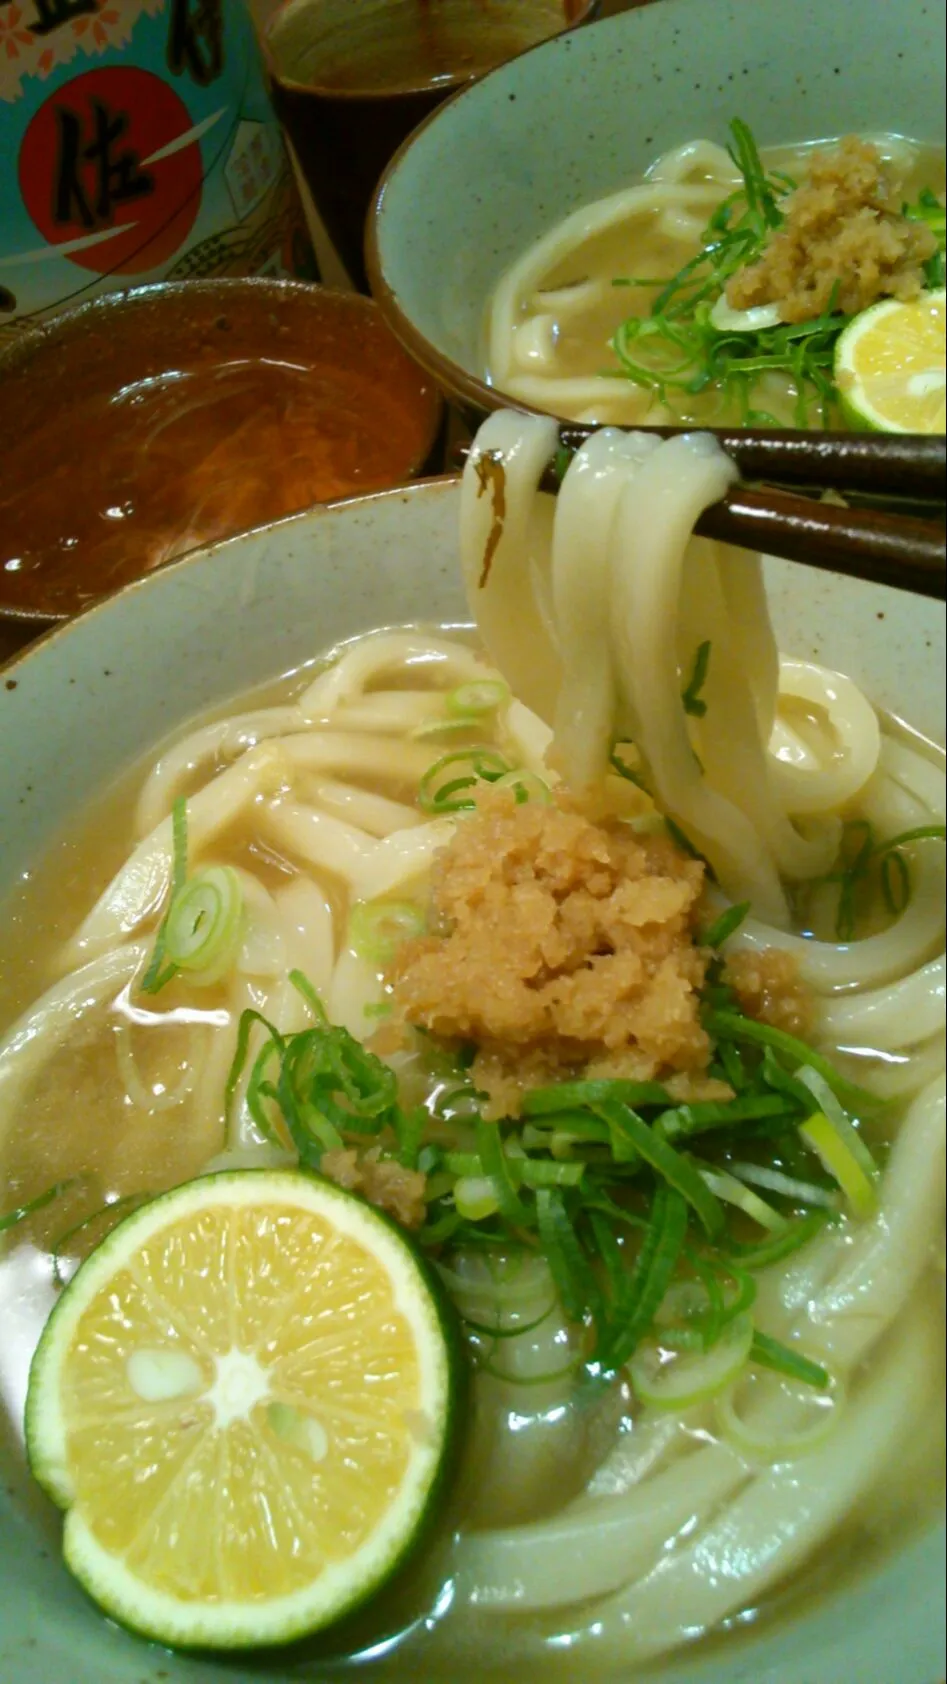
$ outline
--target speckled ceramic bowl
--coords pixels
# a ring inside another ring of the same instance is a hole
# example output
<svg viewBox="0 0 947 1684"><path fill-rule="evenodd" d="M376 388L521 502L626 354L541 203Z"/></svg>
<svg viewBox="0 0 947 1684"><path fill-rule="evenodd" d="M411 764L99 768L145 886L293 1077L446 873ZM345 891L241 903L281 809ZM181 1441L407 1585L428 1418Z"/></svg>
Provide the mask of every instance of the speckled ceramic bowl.
<svg viewBox="0 0 947 1684"><path fill-rule="evenodd" d="M97 792L166 733L267 678L304 664L336 641L384 623L465 619L457 546L458 490L454 481L435 481L314 511L200 552L129 588L49 637L0 674L0 896ZM20 1446L23 1396L0 1397L0 1684L262 1684L287 1684L304 1676L342 1684L338 1671L316 1672L270 1656L261 1667L174 1656L150 1647L100 1617L59 1562L59 1519L28 1479ZM853 1579L843 1571L832 1592L792 1619L636 1676L635 1684L938 1684L943 1675L944 1536L935 1529ZM935 603L896 592L771 562L767 579L780 643L787 652L816 658L849 672L879 703L944 741L944 621ZM15 1281L0 1268L0 1335L6 1344L27 1341L30 1303L48 1265L41 1258ZM510 1684L510 1676L470 1674L463 1684ZM459 1679L427 1673L416 1684L460 1684ZM357 1675L369 1684L385 1675L365 1666ZM515 1684L545 1684L519 1670Z"/></svg>
<svg viewBox="0 0 947 1684"><path fill-rule="evenodd" d="M382 180L366 236L370 284L396 334L457 403L475 416L503 399L483 381L482 330L487 299L511 262L571 211L629 184L660 153L698 135L725 142L729 119L741 115L765 145L849 132L895 131L935 144L944 142L945 0L731 0L660 0L536 48L452 99L407 140Z"/></svg>

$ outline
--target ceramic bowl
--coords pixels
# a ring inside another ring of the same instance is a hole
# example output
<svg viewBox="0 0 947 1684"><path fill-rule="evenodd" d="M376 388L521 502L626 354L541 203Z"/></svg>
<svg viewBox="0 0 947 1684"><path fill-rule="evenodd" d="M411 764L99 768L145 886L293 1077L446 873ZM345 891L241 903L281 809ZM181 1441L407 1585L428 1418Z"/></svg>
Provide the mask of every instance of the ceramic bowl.
<svg viewBox="0 0 947 1684"><path fill-rule="evenodd" d="M315 510L191 556L130 587L51 635L0 674L0 811L0 897L100 789L168 732L276 674L300 667L339 640L383 623L466 619L458 569L458 482L443 479ZM842 1572L829 1593L791 1619L635 1676L638 1684L859 1684L937 1684L943 1675L944 1536L930 1530L853 1579ZM262 1673L240 1663L175 1657L147 1646L101 1618L60 1564L57 1517L28 1480L21 1449L22 1394L0 1398L0 1680L7 1684L260 1684L281 1684L302 1674L269 1655ZM781 648L842 668L863 685L875 701L943 742L944 623L937 607L921 598L776 563L767 564L770 597ZM37 1259L37 1271L13 1282L0 1266L0 1318L4 1342L23 1341L45 1262ZM460 1679L426 1674L417 1684L461 1684ZM475 1668L465 1684L490 1684ZM369 1684L377 1674L368 1666L358 1673ZM519 1672L516 1684L541 1684ZM339 1680L331 1671L305 1676Z"/></svg>
<svg viewBox="0 0 947 1684"><path fill-rule="evenodd" d="M310 505L315 499L362 493L398 483L428 467L438 438L443 406L438 391L390 333L373 301L349 292L265 277L167 282L103 296L22 331L0 354L0 416L11 425L0 482L0 661L19 644L168 557ZM310 455L289 452L281 468L274 431L280 412L304 434ZM254 411L246 412L247 369L251 380L270 373ZM192 424L197 402L203 427L218 441L212 451ZM77 484L84 476L87 491L77 499Z"/></svg>
<svg viewBox="0 0 947 1684"><path fill-rule="evenodd" d="M869 0L661 0L542 45L492 73L444 106L408 139L382 179L367 232L367 264L372 289L396 334L460 407L474 417L504 401L483 379L483 326L487 300L510 263L571 211L626 186L665 150L700 135L724 143L730 118L742 116L762 144L788 143L851 132L898 132L943 145L945 0L904 0L897 6L880 6Z"/></svg>

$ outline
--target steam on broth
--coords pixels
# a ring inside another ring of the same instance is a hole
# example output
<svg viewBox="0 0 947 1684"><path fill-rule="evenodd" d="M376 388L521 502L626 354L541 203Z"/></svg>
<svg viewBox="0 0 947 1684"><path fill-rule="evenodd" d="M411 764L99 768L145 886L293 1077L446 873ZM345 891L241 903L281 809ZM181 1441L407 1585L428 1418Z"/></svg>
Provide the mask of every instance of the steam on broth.
<svg viewBox="0 0 947 1684"><path fill-rule="evenodd" d="M866 1512L897 1516L941 1490L942 1366L944 771L941 755L899 735L850 681L775 649L756 557L689 536L698 512L724 490L732 470L709 439L597 433L571 462L556 501L537 491L557 434L553 421L497 414L480 432L462 486L462 557L478 639L416 628L376 631L164 745L41 867L8 909L0 1052L4 1211L38 1205L9 1226L0 1271L3 1316L23 1328L2 1383L11 1415L20 1416L29 1354L58 1286L134 1202L216 1166L302 1163L381 1204L435 1261L465 1325L476 1390L465 1465L442 1529L399 1599L366 1612L357 1648L405 1626L403 1641L363 1665L388 1677L625 1677L633 1665L783 1601L866 1545ZM300 1129L307 1089L292 1087L290 1050L308 1036L334 1057L365 1049L348 1130L320 1112ZM369 1128L376 1093L394 1073L398 1100ZM182 919L186 893L203 895L201 919Z"/></svg>
<svg viewBox="0 0 947 1684"><path fill-rule="evenodd" d="M920 288L943 288L943 150L896 136L757 149L747 126L734 121L730 150L702 138L682 145L653 162L641 182L572 213L535 243L503 276L488 305L484 346L487 377L505 394L575 421L603 424L669 423L714 426L838 426L839 393L833 378L833 352L846 322L881 296L916 297ZM776 240L784 248L770 261Z"/></svg>

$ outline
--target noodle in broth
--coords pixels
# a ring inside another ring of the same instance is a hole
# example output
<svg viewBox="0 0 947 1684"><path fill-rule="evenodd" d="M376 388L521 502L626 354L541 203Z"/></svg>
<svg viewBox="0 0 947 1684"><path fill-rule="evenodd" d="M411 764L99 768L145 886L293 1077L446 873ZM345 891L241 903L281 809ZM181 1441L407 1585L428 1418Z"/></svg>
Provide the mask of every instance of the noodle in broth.
<svg viewBox="0 0 947 1684"><path fill-rule="evenodd" d="M869 1138L883 1165L875 1214L820 1226L808 1243L758 1271L755 1315L768 1334L829 1368L833 1386L824 1397L757 1368L723 1394L671 1410L638 1403L625 1377L589 1394L580 1378L581 1330L561 1311L544 1255L441 1250L447 1287L471 1325L470 1348L480 1367L469 1465L451 1517L413 1588L419 1620L379 1669L386 1676L553 1676L613 1678L772 1599L810 1562L829 1561L914 1439L928 1447L915 1487L937 1488L942 1368L932 1293L944 1201L944 842L926 835L903 845L911 891L898 912L865 905L853 936L835 940L816 903L844 848L843 826L865 822L882 839L944 825L943 763L892 732L850 681L776 651L756 557L690 536L695 517L726 488L731 469L710 441L598 433L573 459L556 502L537 490L556 435L553 422L499 413L483 426L464 475L461 558L485 656L459 637L413 629L381 631L347 644L301 685L297 678L172 742L116 796L108 821L124 839L110 880L90 843L59 854L11 910L24 949L55 878L70 877L32 966L12 952L4 1011L18 1018L0 1046L3 1177L17 1205L74 1176L87 1178L15 1230L0 1272L9 1293L29 1274L41 1320L55 1294L51 1252L63 1279L110 1222L103 1201L131 1200L218 1165L290 1162L288 1150L262 1137L247 1098L247 1066L228 1117L223 1094L243 1010L252 1006L287 1036L310 1020L288 973L303 970L335 1023L382 1049L392 983L384 961L356 937L359 906L424 907L434 861L470 815L425 812L418 798L434 760L473 737L515 769L527 794L541 781L648 834L664 812L713 868L709 910L748 900L753 910L725 940L726 957L775 949L792 955L815 1003L815 1039L837 1068L889 1104ZM245 917L232 970L206 988L177 977L153 999L139 990L172 878L175 804L186 797L189 865L229 865L239 880ZM455 1075L418 1040L386 1051L401 1083L433 1108ZM494 708L459 730L447 698L491 695ZM709 644L698 711L688 712L681 693L701 645ZM651 793L617 775L612 752ZM14 1408L25 1381L6 1377Z"/></svg>

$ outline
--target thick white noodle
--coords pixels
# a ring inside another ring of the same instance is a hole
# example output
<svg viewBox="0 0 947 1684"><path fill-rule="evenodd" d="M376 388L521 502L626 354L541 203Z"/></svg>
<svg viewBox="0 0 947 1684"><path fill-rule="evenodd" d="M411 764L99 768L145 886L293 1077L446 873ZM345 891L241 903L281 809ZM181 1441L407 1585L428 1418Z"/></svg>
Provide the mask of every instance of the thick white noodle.
<svg viewBox="0 0 947 1684"><path fill-rule="evenodd" d="M54 984L8 1029L0 1042L0 1118L12 1121L26 1087L71 1034L76 1024L89 1012L104 1005L143 968L148 956L150 944L140 941L119 946L105 952Z"/></svg>
<svg viewBox="0 0 947 1684"><path fill-rule="evenodd" d="M794 956L801 976L818 994L851 991L893 981L925 963L942 948L944 941L944 844L932 841L915 845L916 859L912 874L912 896L905 910L885 931L847 943L833 943L797 936L750 916L727 945L727 951L762 950L774 946Z"/></svg>
<svg viewBox="0 0 947 1684"><path fill-rule="evenodd" d="M576 453L558 496L552 543L552 591L561 664L561 673L555 711L555 738L572 788L585 791L604 779L618 702L613 664L603 657L609 638L609 540L617 503L629 478L659 445L656 437L602 429Z"/></svg>
<svg viewBox="0 0 947 1684"><path fill-rule="evenodd" d="M839 740L839 749L827 765L809 764L804 768L781 756L774 757L775 783L784 806L795 815L838 811L863 788L877 768L881 746L880 726L873 708L850 679L809 662L781 657L779 679L780 697L793 696L823 709Z"/></svg>
<svg viewBox="0 0 947 1684"><path fill-rule="evenodd" d="M317 809L284 797L265 804L259 811L259 826L262 834L294 860L353 886L360 868L371 856L378 843L364 831Z"/></svg>
<svg viewBox="0 0 947 1684"><path fill-rule="evenodd" d="M459 642L411 631L392 631L367 635L342 648L338 655L301 694L297 703L300 713L308 720L332 720L340 707L360 701L364 692L394 670L410 667L413 676L420 678L426 668L441 681L437 688L445 688L484 676L484 668L471 649Z"/></svg>
<svg viewBox="0 0 947 1684"><path fill-rule="evenodd" d="M548 509L543 533L537 533L538 503L552 503L552 499L537 499L536 492L542 472L554 452L559 431L552 418L526 417L499 410L482 425L467 457L462 480L460 525L461 559L467 595L488 654L508 682L514 696L546 720L551 722L559 680L559 657L549 627L538 605L532 565L538 537L548 537ZM481 480L478 470L484 457L503 463L505 508L495 506L492 479Z"/></svg>
<svg viewBox="0 0 947 1684"><path fill-rule="evenodd" d="M409 829L424 823L424 816L416 809L406 804L338 780L318 779L307 783L302 792L307 800L327 814L340 818L378 839L382 839L396 829Z"/></svg>
<svg viewBox="0 0 947 1684"><path fill-rule="evenodd" d="M380 1004L383 998L382 976L377 966L357 953L350 947L344 946L337 961L330 984L327 1002L328 1015L332 1022L346 1029L358 1040L364 1040L378 1026L371 1014L371 1008Z"/></svg>
<svg viewBox="0 0 947 1684"><path fill-rule="evenodd" d="M920 968L883 988L830 1000L822 1005L819 1020L821 1038L838 1046L858 1044L883 1050L897 1050L927 1039L944 1030L947 1007L947 982L945 978L945 955L941 955Z"/></svg>
<svg viewBox="0 0 947 1684"><path fill-rule="evenodd" d="M140 842L63 951L63 970L118 944L158 910L169 890L172 860L172 820L167 816ZM188 804L188 853L195 856L233 823L265 788L278 788L284 774L280 748L267 742L249 751L190 798Z"/></svg>
<svg viewBox="0 0 947 1684"><path fill-rule="evenodd" d="M505 391L510 390L509 377L512 370L514 337L525 299L529 299L546 273L571 251L613 227L674 208L689 209L702 205L708 212L721 195L718 183L678 185L670 182L653 181L623 191L578 210L543 237L504 274L491 300L488 322L488 363L491 380Z"/></svg>
<svg viewBox="0 0 947 1684"><path fill-rule="evenodd" d="M230 761L262 741L305 729L306 720L297 706L281 706L258 710L216 721L190 733L163 753L146 779L137 802L135 816L135 832L139 837L148 835L171 811L175 800L186 783L215 760Z"/></svg>
<svg viewBox="0 0 947 1684"><path fill-rule="evenodd" d="M760 1472L711 1524L697 1527L693 1541L659 1554L651 1571L628 1589L596 1605L594 1620L571 1633L573 1652L585 1652L589 1667L599 1657L624 1664L672 1649L742 1608L753 1605L771 1585L786 1577L827 1538L877 1476L878 1467L934 1406L939 1378L936 1339L929 1317L917 1311L897 1327L885 1358L852 1401L845 1415L845 1454L832 1438L803 1457Z"/></svg>

